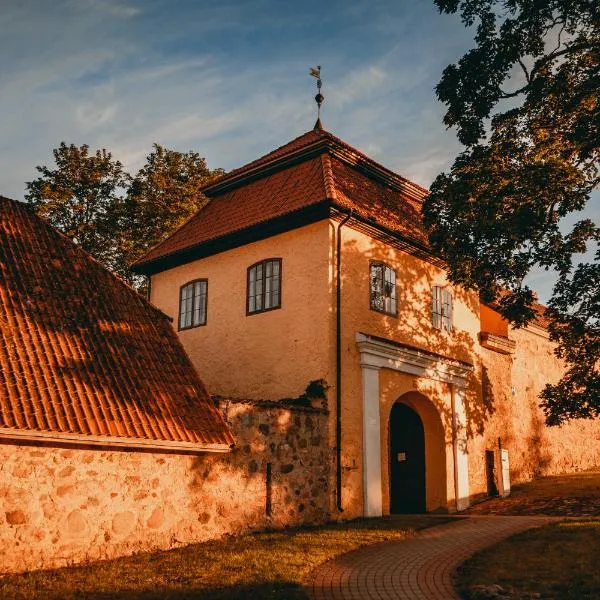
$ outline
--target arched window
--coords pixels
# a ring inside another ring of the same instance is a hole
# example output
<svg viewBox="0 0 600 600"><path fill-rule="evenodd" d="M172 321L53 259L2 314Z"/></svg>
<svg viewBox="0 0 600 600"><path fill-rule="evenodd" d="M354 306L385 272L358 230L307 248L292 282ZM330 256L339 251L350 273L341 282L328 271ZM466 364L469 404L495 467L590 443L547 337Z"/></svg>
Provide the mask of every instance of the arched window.
<svg viewBox="0 0 600 600"><path fill-rule="evenodd" d="M389 266L384 263L378 262L371 262L370 267L370 309L397 317L397 301L396 278L396 272Z"/></svg>
<svg viewBox="0 0 600 600"><path fill-rule="evenodd" d="M248 268L247 283L247 314L253 314L276 309L281 307L281 283L282 261L280 258L270 258L262 261L253 265Z"/></svg>
<svg viewBox="0 0 600 600"><path fill-rule="evenodd" d="M207 312L207 292L208 284L207 279L198 279L187 283L180 288L179 330L188 329L206 324Z"/></svg>
<svg viewBox="0 0 600 600"><path fill-rule="evenodd" d="M432 291L432 323L435 328L443 330L452 331L453 329L453 299L451 291L445 287L437 286L433 286Z"/></svg>

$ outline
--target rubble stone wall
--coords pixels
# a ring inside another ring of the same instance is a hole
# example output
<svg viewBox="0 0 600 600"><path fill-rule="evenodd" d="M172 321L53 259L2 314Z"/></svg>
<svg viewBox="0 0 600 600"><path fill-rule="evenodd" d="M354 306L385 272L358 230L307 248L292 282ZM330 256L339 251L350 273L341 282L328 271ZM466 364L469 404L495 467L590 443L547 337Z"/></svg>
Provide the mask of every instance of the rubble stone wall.
<svg viewBox="0 0 600 600"><path fill-rule="evenodd" d="M170 548L247 530L323 522L328 519L329 493L329 453L327 441L327 412L319 409L284 407L275 403L220 400L220 407L236 436L236 448L229 454L184 455L88 448L64 448L6 444L0 445L0 573L62 566L92 560L112 558L136 552Z"/></svg>

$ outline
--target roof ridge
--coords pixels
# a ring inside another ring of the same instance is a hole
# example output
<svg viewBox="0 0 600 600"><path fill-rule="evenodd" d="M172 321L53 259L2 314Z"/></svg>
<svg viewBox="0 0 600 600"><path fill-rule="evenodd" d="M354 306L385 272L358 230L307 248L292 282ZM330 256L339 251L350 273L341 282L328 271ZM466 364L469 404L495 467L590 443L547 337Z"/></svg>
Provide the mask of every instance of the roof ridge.
<svg viewBox="0 0 600 600"><path fill-rule="evenodd" d="M324 185L326 191L327 197L334 201L338 200L337 199L337 192L335 184L335 177L334 179L330 158L328 153L321 154L321 161L323 168Z"/></svg>

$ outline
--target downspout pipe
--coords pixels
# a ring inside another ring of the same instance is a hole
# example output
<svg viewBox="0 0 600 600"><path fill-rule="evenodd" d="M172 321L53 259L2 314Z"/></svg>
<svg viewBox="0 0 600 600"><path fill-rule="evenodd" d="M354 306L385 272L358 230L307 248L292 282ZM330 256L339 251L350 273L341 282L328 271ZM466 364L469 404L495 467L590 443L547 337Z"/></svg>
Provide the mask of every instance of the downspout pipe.
<svg viewBox="0 0 600 600"><path fill-rule="evenodd" d="M341 228L352 218L353 212L351 208L350 211L342 221L337 225L336 240L337 245L336 252L336 490L337 510L343 513L342 494L342 471L341 438L342 431L341 418L341 408L342 400L341 387L342 377L341 326L341 237Z"/></svg>

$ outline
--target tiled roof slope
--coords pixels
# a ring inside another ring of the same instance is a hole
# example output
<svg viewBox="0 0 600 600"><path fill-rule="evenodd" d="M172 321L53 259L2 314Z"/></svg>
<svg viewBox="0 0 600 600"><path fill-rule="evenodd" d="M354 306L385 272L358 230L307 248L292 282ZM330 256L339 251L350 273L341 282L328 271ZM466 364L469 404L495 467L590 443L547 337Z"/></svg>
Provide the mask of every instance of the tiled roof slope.
<svg viewBox="0 0 600 600"><path fill-rule="evenodd" d="M283 146L244 166L225 175L205 188L205 194L211 199L194 217L168 238L153 248L133 266L140 271L152 272L147 266L160 260L216 239L323 202L329 203L332 207L353 209L357 215L375 225L379 225L423 246L427 244L421 221L421 202L428 191L383 167L368 157L328 132L317 129L306 133Z"/></svg>
<svg viewBox="0 0 600 600"><path fill-rule="evenodd" d="M178 340L167 317L42 220L32 214L20 203L0 197L0 436L23 435L97 443L99 439L122 444L204 450L226 450L234 441L230 430L213 404Z"/></svg>
<svg viewBox="0 0 600 600"><path fill-rule="evenodd" d="M321 158L315 157L292 168L277 172L226 192L212 199L198 213L162 242L150 250L138 264L147 263L161 257L201 243L209 241L245 228L295 211L316 202L325 200L327 196L326 191Z"/></svg>

